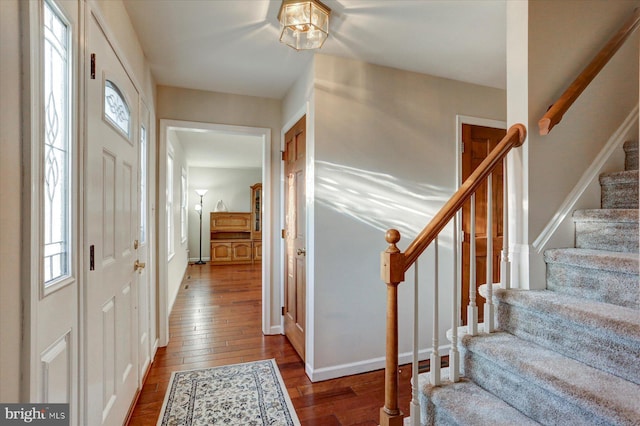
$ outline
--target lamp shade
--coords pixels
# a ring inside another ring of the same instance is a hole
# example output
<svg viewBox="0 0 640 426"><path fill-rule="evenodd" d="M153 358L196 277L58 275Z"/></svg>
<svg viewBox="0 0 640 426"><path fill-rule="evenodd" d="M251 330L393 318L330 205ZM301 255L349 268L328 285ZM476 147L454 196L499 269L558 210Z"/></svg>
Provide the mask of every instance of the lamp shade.
<svg viewBox="0 0 640 426"><path fill-rule="evenodd" d="M198 196L203 196L209 191L206 189L196 189L195 191Z"/></svg>
<svg viewBox="0 0 640 426"><path fill-rule="evenodd" d="M200 212L202 210L202 206L200 204L196 204L195 206L195 210L198 212Z"/></svg>
<svg viewBox="0 0 640 426"><path fill-rule="evenodd" d="M323 4L317 0L283 0L278 16L281 27L281 32L280 41L297 50L304 50L320 48L328 37L330 8Z"/></svg>

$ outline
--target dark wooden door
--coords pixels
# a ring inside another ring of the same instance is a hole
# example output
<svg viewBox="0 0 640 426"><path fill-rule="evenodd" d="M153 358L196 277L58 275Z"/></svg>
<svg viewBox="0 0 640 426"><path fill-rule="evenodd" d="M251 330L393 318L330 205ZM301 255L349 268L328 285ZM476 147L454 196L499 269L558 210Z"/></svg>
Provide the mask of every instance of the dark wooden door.
<svg viewBox="0 0 640 426"><path fill-rule="evenodd" d="M462 214L462 224L464 235L462 247L462 273L461 318L464 325L467 321L467 307L469 303L470 273L470 262L474 261L476 266L476 289L481 285L486 283L487 227L487 185L485 181L476 192L476 207L475 211L476 229L476 254L475 259L470 259L470 237L471 219L470 202L465 203ZM464 182L471 174L506 134L506 130L475 125L462 124L462 139L464 146L462 157L462 178ZM503 168L499 165L492 175L492 229L493 253L491 257L493 265L493 281L498 283L500 276L500 260L503 238ZM478 309L478 322L483 322L483 310L485 299L477 293L476 302Z"/></svg>
<svg viewBox="0 0 640 426"><path fill-rule="evenodd" d="M285 151L284 155L285 167L285 273L284 323L285 334L302 359L305 359L306 286L306 230L305 223L306 215L305 192L306 116L300 119L285 135Z"/></svg>

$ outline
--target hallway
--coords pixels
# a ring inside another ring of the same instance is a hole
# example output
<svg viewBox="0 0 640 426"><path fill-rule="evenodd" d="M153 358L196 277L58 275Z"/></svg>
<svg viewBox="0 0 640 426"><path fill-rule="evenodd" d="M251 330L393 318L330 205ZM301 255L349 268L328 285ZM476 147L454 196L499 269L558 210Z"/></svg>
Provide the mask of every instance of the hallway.
<svg viewBox="0 0 640 426"><path fill-rule="evenodd" d="M274 358L277 362L292 401L302 425L378 425L379 411L384 402L384 370L315 383L311 382L305 374L303 364L293 348L283 335L263 336L261 329L261 268L258 264L229 266L188 265L187 275L180 288L170 319L170 344L165 348L159 348L129 422L130 426L155 425L162 406L164 396L172 371L202 368ZM400 397L401 409L408 414L411 368L407 366L401 370Z"/></svg>

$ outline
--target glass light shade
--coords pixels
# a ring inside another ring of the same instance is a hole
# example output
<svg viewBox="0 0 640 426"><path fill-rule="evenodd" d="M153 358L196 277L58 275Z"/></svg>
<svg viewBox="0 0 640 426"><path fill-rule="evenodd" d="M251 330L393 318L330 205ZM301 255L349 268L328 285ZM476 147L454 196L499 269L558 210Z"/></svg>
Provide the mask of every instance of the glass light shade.
<svg viewBox="0 0 640 426"><path fill-rule="evenodd" d="M195 206L195 210L198 212L200 212L202 210L202 206L200 204L196 204Z"/></svg>
<svg viewBox="0 0 640 426"><path fill-rule="evenodd" d="M201 197L205 195L208 191L209 190L203 189L196 189L195 191L197 195L201 196Z"/></svg>
<svg viewBox="0 0 640 426"><path fill-rule="evenodd" d="M280 41L297 50L301 50L316 49L321 47L328 36L330 9L319 1L315 0L299 1L301 0L283 0L278 17L281 25L281 32Z"/></svg>

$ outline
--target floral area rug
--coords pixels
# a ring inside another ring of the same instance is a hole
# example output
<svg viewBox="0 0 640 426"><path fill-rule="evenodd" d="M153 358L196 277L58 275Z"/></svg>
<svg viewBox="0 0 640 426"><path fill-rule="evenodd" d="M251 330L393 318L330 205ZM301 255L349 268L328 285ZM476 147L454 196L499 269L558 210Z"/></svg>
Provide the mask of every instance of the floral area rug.
<svg viewBox="0 0 640 426"><path fill-rule="evenodd" d="M221 425L278 426L300 425L275 360L267 360L212 368L173 372L157 426Z"/></svg>

